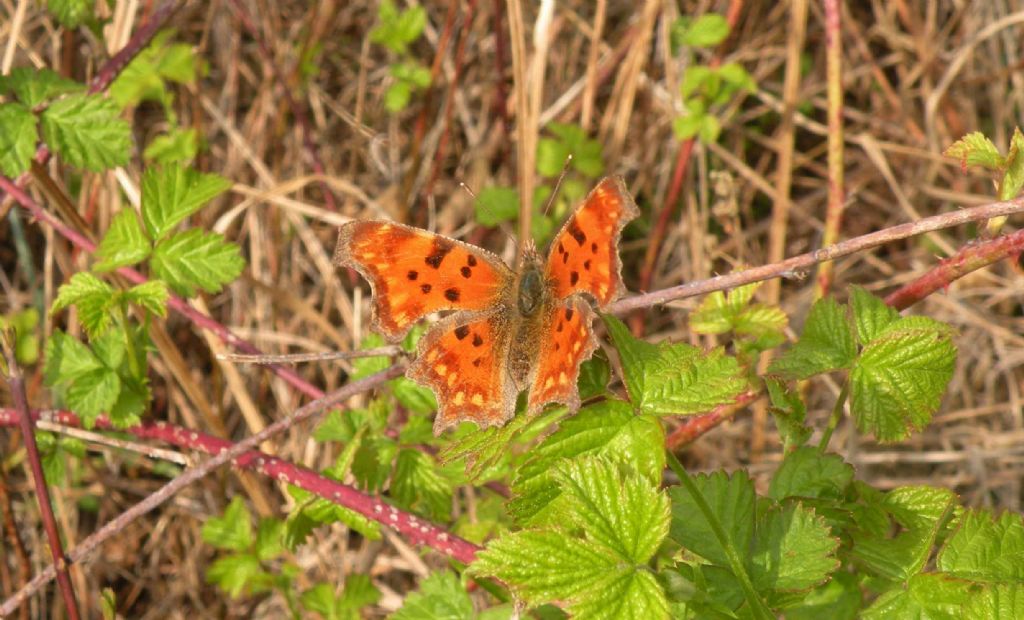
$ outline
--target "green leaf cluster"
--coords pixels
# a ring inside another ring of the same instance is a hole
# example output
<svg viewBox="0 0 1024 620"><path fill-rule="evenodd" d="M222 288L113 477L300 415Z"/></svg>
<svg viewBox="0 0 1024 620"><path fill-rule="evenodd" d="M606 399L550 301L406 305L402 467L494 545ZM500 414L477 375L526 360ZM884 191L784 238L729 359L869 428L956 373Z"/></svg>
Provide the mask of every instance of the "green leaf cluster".
<svg viewBox="0 0 1024 620"><path fill-rule="evenodd" d="M399 112L406 107L414 94L428 87L431 82L431 74L429 69L421 64L412 54L409 47L422 36L427 20L426 10L421 6L414 6L406 9L398 10L393 0L383 0L380 4L378 12L378 24L370 33L371 41L382 45L400 58L389 66L389 74L393 81L387 89L384 96L385 109L393 113Z"/></svg>
<svg viewBox="0 0 1024 620"><path fill-rule="evenodd" d="M974 132L967 134L947 148L943 154L959 160L964 171L970 167L979 167L994 171L1001 175L997 193L999 200L1012 200L1018 196L1024 186L1024 136L1019 127L1015 127L1006 157L1002 155L990 139L980 132Z"/></svg>
<svg viewBox="0 0 1024 620"><path fill-rule="evenodd" d="M768 372L786 379L804 379L823 373L846 370L850 401L850 409L858 428L884 441L899 440L924 427L938 408L941 397L952 376L956 355L950 328L936 321L923 317L902 317L882 301L859 288L853 287L847 308L830 298L819 300L811 309L799 341L771 364Z"/></svg>
<svg viewBox="0 0 1024 620"><path fill-rule="evenodd" d="M34 307L18 311L13 311L5 315L0 315L0 330L9 330L13 333L13 337L16 360L22 366L34 364L38 360L39 354L39 312Z"/></svg>
<svg viewBox="0 0 1024 620"><path fill-rule="evenodd" d="M545 131L551 134L551 137L543 137L538 141L536 161L537 170L542 175L548 177L557 177L561 172L569 156L573 157L569 167L583 175L592 179L603 175L605 169L601 142L589 137L581 126L574 124L552 122L545 127Z"/></svg>
<svg viewBox="0 0 1024 620"><path fill-rule="evenodd" d="M716 291L706 296L696 311L691 314L689 318L691 329L697 333L708 334L718 334L733 333L735 337L734 343L739 354L751 356L779 345L785 340L784 331L789 318L777 307L751 302L756 291L763 283L753 283L726 292Z"/></svg>
<svg viewBox="0 0 1024 620"><path fill-rule="evenodd" d="M111 100L100 95L87 94L83 85L66 79L49 69L35 70L27 68L18 68L0 79L0 95L10 95L15 100L0 104L0 172L9 176L17 176L28 170L41 134L49 148L71 165L94 171L100 171L127 163L131 147L130 127L119 116L118 106Z"/></svg>

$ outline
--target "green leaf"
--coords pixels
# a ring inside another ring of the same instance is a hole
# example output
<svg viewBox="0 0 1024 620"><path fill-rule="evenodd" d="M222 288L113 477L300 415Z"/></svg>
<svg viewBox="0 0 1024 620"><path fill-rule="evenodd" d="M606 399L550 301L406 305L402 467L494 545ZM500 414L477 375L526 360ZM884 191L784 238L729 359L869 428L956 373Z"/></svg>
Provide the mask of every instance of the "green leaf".
<svg viewBox="0 0 1024 620"><path fill-rule="evenodd" d="M85 428L91 429L97 417L106 412L113 406L117 399L121 386L120 377L112 370L105 367L87 372L76 378L67 393L67 404L80 418Z"/></svg>
<svg viewBox="0 0 1024 620"><path fill-rule="evenodd" d="M44 371L45 383L50 386L73 381L89 372L102 368L102 363L85 344L59 330L55 330L46 344L45 351L46 361Z"/></svg>
<svg viewBox="0 0 1024 620"><path fill-rule="evenodd" d="M172 95L167 89L165 80L186 84L194 84L196 79L196 61L192 46L185 44L168 44L174 34L174 30L164 30L157 34L151 43L134 58L121 72L109 88L110 96L122 107L135 106L144 101L156 101L168 107L172 101Z"/></svg>
<svg viewBox="0 0 1024 620"><path fill-rule="evenodd" d="M742 554L748 550L753 536L755 500L753 484L747 474L741 470L729 477L723 472L693 475L693 482L720 522L721 527L733 547ZM689 550L720 566L729 566L728 558L714 531L690 494L684 487L678 486L669 489L672 505L671 538Z"/></svg>
<svg viewBox="0 0 1024 620"><path fill-rule="evenodd" d="M859 430L873 433L880 441L903 440L911 431L923 428L940 405L942 395L952 377L957 353L950 328L936 321L922 317L906 317L892 323L878 334L863 350L850 375L851 391L851 410Z"/></svg>
<svg viewBox="0 0 1024 620"><path fill-rule="evenodd" d="M435 412L437 408L436 398L431 390L420 385L405 377L400 377L389 382L393 394L400 405L413 413L424 414Z"/></svg>
<svg viewBox="0 0 1024 620"><path fill-rule="evenodd" d="M570 153L570 147L562 142L551 138L542 138L538 141L537 150L536 163L537 171L543 176L550 177L554 177L560 174Z"/></svg>
<svg viewBox="0 0 1024 620"><path fill-rule="evenodd" d="M54 71L47 68L38 69L29 67L19 67L11 70L10 74L6 76L0 76L0 91L11 91L19 101L29 108L35 108L53 98L61 95L85 90L85 85L65 78Z"/></svg>
<svg viewBox="0 0 1024 620"><path fill-rule="evenodd" d="M389 73L400 82L408 84L411 91L421 90L430 85L431 77L431 73L427 68L415 61L405 61L407 62L396 63L390 66Z"/></svg>
<svg viewBox="0 0 1024 620"><path fill-rule="evenodd" d="M770 410L774 418L780 435L783 441L784 450L788 452L792 448L804 445L812 434L812 430L805 424L806 418L806 408L800 395L797 390L789 390L784 383L771 377L765 377L765 383L770 399Z"/></svg>
<svg viewBox="0 0 1024 620"><path fill-rule="evenodd" d="M113 319L112 308L116 305L116 301L113 288L89 272L78 272L72 276L70 280L58 289L58 295L51 307L51 315L71 305L75 305L79 312L79 320L91 336L102 334L110 325Z"/></svg>
<svg viewBox="0 0 1024 620"><path fill-rule="evenodd" d="M138 424L141 420L141 416L151 399L151 395L147 385L131 378L124 378L123 373L118 375L121 379L121 388L115 402L108 411L108 417L115 428L123 429Z"/></svg>
<svg viewBox="0 0 1024 620"><path fill-rule="evenodd" d="M438 471L432 457L422 452L412 449L401 449L398 454L391 484L391 494L404 506L438 521L447 520L451 514L452 491L451 485Z"/></svg>
<svg viewBox="0 0 1024 620"><path fill-rule="evenodd" d="M873 340L884 330L900 318L899 313L879 298L871 294L861 287L852 286L850 300L858 343L865 346Z"/></svg>
<svg viewBox="0 0 1024 620"><path fill-rule="evenodd" d="M151 263L154 274L168 283L176 292L186 297L194 296L196 287L210 293L218 292L222 286L238 277L245 265L245 261L240 255L238 246L225 240L221 234L208 233L200 229L190 229L159 242L154 250Z"/></svg>
<svg viewBox="0 0 1024 620"><path fill-rule="evenodd" d="M674 24L673 28L674 40L680 45L695 47L711 47L719 44L727 38L731 29L724 16L712 12L699 17L680 31ZM678 19L676 23L680 23Z"/></svg>
<svg viewBox="0 0 1024 620"><path fill-rule="evenodd" d="M41 119L44 139L50 148L72 165L97 172L128 163L131 147L131 136L129 124L118 117L119 111L116 102L98 95L74 94L55 102L42 112Z"/></svg>
<svg viewBox="0 0 1024 620"><path fill-rule="evenodd" d="M546 516L542 511L562 493L559 486L554 483L555 467L560 460L587 455L608 458L634 469L649 480L658 481L665 466L664 443L664 431L658 420L651 416L636 416L628 404L618 400L611 399L585 407L574 416L563 421L558 430L530 450L530 459L518 469L513 485L515 496L507 507L519 522L534 523Z"/></svg>
<svg viewBox="0 0 1024 620"><path fill-rule="evenodd" d="M237 598L245 591L252 588L253 584L263 572L258 559L250 554L233 554L218 559L207 568L206 575L206 582L216 584L233 598Z"/></svg>
<svg viewBox="0 0 1024 620"><path fill-rule="evenodd" d="M210 517L204 524L201 532L203 541L216 548L241 552L249 550L254 541L252 529L251 515L242 497L235 497L225 510L223 517Z"/></svg>
<svg viewBox="0 0 1024 620"><path fill-rule="evenodd" d="M199 151L199 142L197 130L190 128L184 129L177 127L170 127L166 134L156 136L144 150L143 156L146 161L165 166L173 164L187 164L195 159Z"/></svg>
<svg viewBox="0 0 1024 620"><path fill-rule="evenodd" d="M10 177L15 178L29 169L36 146L37 139L36 120L30 109L19 103L0 104L0 172Z"/></svg>
<svg viewBox="0 0 1024 620"><path fill-rule="evenodd" d="M708 83L713 77L715 73L710 67L703 65L690 65L685 70L680 85L680 92L684 101L694 94L700 94Z"/></svg>
<svg viewBox="0 0 1024 620"><path fill-rule="evenodd" d="M581 364L577 383L581 402L606 393L608 384L610 380L610 367L608 361L604 358L602 353L598 353Z"/></svg>
<svg viewBox="0 0 1024 620"><path fill-rule="evenodd" d="M736 359L725 355L721 348L704 353L691 345L662 343L655 345L633 337L623 323L610 315L601 315L621 359L627 389L634 404L641 412L662 415L694 414L710 410L719 405L730 403L748 386Z"/></svg>
<svg viewBox="0 0 1024 620"><path fill-rule="evenodd" d="M1005 160L991 141L982 132L973 132L966 135L947 148L943 153L946 157L952 157L960 160L961 166L965 171L968 166L980 166L992 170L1001 170L1005 164Z"/></svg>
<svg viewBox="0 0 1024 620"><path fill-rule="evenodd" d="M947 517L956 505L956 497L950 490L927 487L899 487L885 494L877 505L887 516L885 526L880 529L872 528L853 531L852 556L868 570L886 579L904 582L923 569L930 555L935 540ZM895 522L899 529L890 526L889 519Z"/></svg>
<svg viewBox="0 0 1024 620"><path fill-rule="evenodd" d="M475 201L476 219L481 226L495 226L503 222L507 222L516 220L519 208L519 199L518 192L514 189L509 187L493 186L482 189Z"/></svg>
<svg viewBox="0 0 1024 620"><path fill-rule="evenodd" d="M936 562L938 569L960 578L993 583L1006 582L1024 585L1024 521L1018 513L1005 512L997 518L985 510L966 510L960 518L955 531L947 540L939 554Z"/></svg>
<svg viewBox="0 0 1024 620"><path fill-rule="evenodd" d="M820 620L824 618L831 620L855 620L862 607L862 593L854 575L844 571L838 571L833 573L830 580L825 584L804 596L798 604L785 610L785 616L787 620Z"/></svg>
<svg viewBox="0 0 1024 620"><path fill-rule="evenodd" d="M680 140L686 140L695 137L702 127L705 114L687 114L689 115L677 117L673 120L673 129L675 137Z"/></svg>
<svg viewBox="0 0 1024 620"><path fill-rule="evenodd" d="M809 446L803 446L787 454L783 462L771 480L768 496L778 501L791 497L804 498L827 498L838 499L843 498L854 477L854 469L839 456L834 454L822 454L816 449Z"/></svg>
<svg viewBox="0 0 1024 620"><path fill-rule="evenodd" d="M884 593L867 609L860 616L866 620L886 620L892 618L912 618L926 620L959 620L968 616L962 615L962 607L968 602L970 595L970 583L934 574L923 574L910 577L905 588L895 588Z"/></svg>
<svg viewBox="0 0 1024 620"><path fill-rule="evenodd" d="M816 374L849 368L857 354L852 327L846 316L845 309L832 298L824 298L819 300L812 306L799 341L770 365L769 372L789 378L806 379Z"/></svg>
<svg viewBox="0 0 1024 620"><path fill-rule="evenodd" d="M198 210L205 204L231 187L231 183L222 177L212 174L203 174L191 168L180 166L170 166L162 168L148 168L143 175L142 184L142 218L150 237L155 240L160 240L176 226Z"/></svg>
<svg viewBox="0 0 1024 620"><path fill-rule="evenodd" d="M14 311L5 316L0 315L0 329L13 329L15 341L15 353L18 363L26 366L35 364L38 360L39 354L39 311L33 307L18 311Z"/></svg>
<svg viewBox="0 0 1024 620"><path fill-rule="evenodd" d="M255 551L257 558L263 561L269 561L278 557L284 550L282 539L285 524L282 520L273 518L264 518L260 520L255 541Z"/></svg>
<svg viewBox="0 0 1024 620"><path fill-rule="evenodd" d="M144 308L149 312L155 315L163 317L166 316L166 305L170 294L166 284L162 281L158 280L152 280L136 286L123 293L123 297L127 302L132 303Z"/></svg>
<svg viewBox="0 0 1024 620"><path fill-rule="evenodd" d="M833 555L839 545L838 539L833 537L823 518L798 503L787 503L782 506L773 507L758 517L751 553L752 579L756 589L792 592L811 589L825 582L830 574L838 568L841 562Z"/></svg>
<svg viewBox="0 0 1024 620"><path fill-rule="evenodd" d="M622 475L611 461L595 458L580 458L563 461L556 471L555 477L567 500L565 504L567 515L586 532L588 539L610 550L623 559L639 565L651 559L668 532L670 515L668 498L659 492L657 485L646 478L634 475Z"/></svg>
<svg viewBox="0 0 1024 620"><path fill-rule="evenodd" d="M598 545L568 537L563 532L527 530L508 535L491 542L468 569L473 574L480 576L494 576L505 582L518 597L531 604L555 601L562 602L575 617L632 620L668 618L667 602L663 590L650 572L636 568Z"/></svg>
<svg viewBox="0 0 1024 620"><path fill-rule="evenodd" d="M81 24L93 18L93 8L94 2L91 0L47 0L47 10L66 28L75 28Z"/></svg>
<svg viewBox="0 0 1024 620"><path fill-rule="evenodd" d="M751 75L739 63L733 62L722 64L716 71L717 73L725 83L737 90L743 90L751 93L756 91L757 87L756 83Z"/></svg>
<svg viewBox="0 0 1024 620"><path fill-rule="evenodd" d="M700 128L698 132L701 141L706 144L712 143L716 142L721 130L721 126L719 120L714 116L709 114L702 117Z"/></svg>
<svg viewBox="0 0 1024 620"><path fill-rule="evenodd" d="M1019 195L1024 184L1024 136L1019 127L1015 127L1005 164L1006 168L1002 179L1000 183L998 196L1000 200L1012 200Z"/></svg>
<svg viewBox="0 0 1024 620"><path fill-rule="evenodd" d="M389 112L396 113L402 110L407 106L412 94L412 88L408 82L399 81L390 85L385 93L385 107Z"/></svg>
<svg viewBox="0 0 1024 620"><path fill-rule="evenodd" d="M705 297L698 310L690 315L690 327L698 333L719 334L734 330L737 335L749 335L757 338L769 335L780 335L788 320L785 314L778 308L760 304L748 305L760 283L754 283L734 289L726 294L720 291L714 292Z"/></svg>
<svg viewBox="0 0 1024 620"><path fill-rule="evenodd" d="M1024 617L1024 586L1018 585L999 584L986 587L979 593L974 594L964 607L961 618L984 618L992 620L1014 620Z"/></svg>
<svg viewBox="0 0 1024 620"><path fill-rule="evenodd" d="M419 590L406 596L401 608L391 616L389 620L471 620L475 617L471 599L457 577L452 572L443 571L432 573L420 583Z"/></svg>
<svg viewBox="0 0 1024 620"><path fill-rule="evenodd" d="M128 207L121 210L113 219L96 252L96 257L100 260L94 267L95 271L104 272L140 262L148 256L151 250L150 242L143 231L136 213L132 208Z"/></svg>
<svg viewBox="0 0 1024 620"><path fill-rule="evenodd" d="M379 540L381 536L380 523L372 520L353 510L328 500L298 487L288 486L288 492L295 500L295 508L288 517L282 538L283 544L290 549L294 549L305 541L308 535L317 524L342 523L370 540Z"/></svg>
<svg viewBox="0 0 1024 620"><path fill-rule="evenodd" d="M397 54L405 54L408 45L420 37L426 25L426 11L421 5L399 11L391 0L383 0L379 8L378 19L379 23L370 33L371 41L382 44Z"/></svg>

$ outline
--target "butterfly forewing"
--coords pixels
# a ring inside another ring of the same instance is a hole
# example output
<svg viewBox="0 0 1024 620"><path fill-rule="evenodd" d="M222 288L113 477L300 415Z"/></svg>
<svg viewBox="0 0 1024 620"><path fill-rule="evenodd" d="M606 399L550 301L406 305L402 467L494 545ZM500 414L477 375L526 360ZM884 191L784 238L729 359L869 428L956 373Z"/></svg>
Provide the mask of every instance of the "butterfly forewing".
<svg viewBox="0 0 1024 620"><path fill-rule="evenodd" d="M499 302L502 291L510 285L514 277L510 269L496 256L480 248L423 230L385 221L354 221L341 227L335 257L335 263L353 267L370 282L373 293L374 326L391 340L397 340L418 320L429 313L442 310L482 310L490 308Z"/></svg>
<svg viewBox="0 0 1024 620"><path fill-rule="evenodd" d="M579 292L587 293L595 299L599 307L603 307L618 297L622 291L618 242L622 228L640 213L620 177L608 177L599 183L572 215L552 241L546 266L546 276L553 285L556 298L564 298Z"/></svg>

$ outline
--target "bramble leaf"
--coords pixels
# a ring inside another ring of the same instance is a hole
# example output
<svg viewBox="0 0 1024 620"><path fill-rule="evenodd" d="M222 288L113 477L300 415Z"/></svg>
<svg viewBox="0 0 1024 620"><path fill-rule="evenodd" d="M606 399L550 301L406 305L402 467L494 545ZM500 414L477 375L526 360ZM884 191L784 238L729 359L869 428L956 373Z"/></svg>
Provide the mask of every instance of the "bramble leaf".
<svg viewBox="0 0 1024 620"><path fill-rule="evenodd" d="M36 119L29 108L19 103L0 104L0 170L4 175L15 178L29 169L38 138L36 127Z"/></svg>
<svg viewBox="0 0 1024 620"><path fill-rule="evenodd" d="M997 584L986 587L980 592L972 595L969 601L964 607L961 618L984 618L990 620L1014 620L1024 617L1024 585Z"/></svg>
<svg viewBox="0 0 1024 620"><path fill-rule="evenodd" d="M53 70L46 68L19 67L14 69L6 76L0 76L0 91L11 91L19 101L29 108L34 108L57 96L85 90L85 85L65 78Z"/></svg>
<svg viewBox="0 0 1024 620"><path fill-rule="evenodd" d="M1019 195L1024 184L1024 136L1019 127L1015 127L1010 146L1005 162L1005 172L999 184L998 196L1000 200L1012 200Z"/></svg>
<svg viewBox="0 0 1024 620"><path fill-rule="evenodd" d="M679 18L672 24L671 37L674 46L707 47L712 47L722 42L729 35L730 27L724 16L714 13L707 13L695 19L685 18Z"/></svg>
<svg viewBox="0 0 1024 620"><path fill-rule="evenodd" d="M106 367L102 367L88 372L76 378L68 390L66 395L68 407L73 410L80 417L83 427L91 429L97 417L111 409L116 401L121 388L121 382L116 372Z"/></svg>
<svg viewBox="0 0 1024 620"><path fill-rule="evenodd" d="M968 166L980 166L992 170L1001 170L1005 164L1005 160L993 143L982 132L972 132L964 136L948 147L942 154L948 157L952 157L960 160L961 166L965 171Z"/></svg>
<svg viewBox="0 0 1024 620"><path fill-rule="evenodd" d="M797 390L789 390L783 381L770 377L765 377L765 383L770 399L770 409L783 442L784 450L788 452L794 447L804 445L811 436L812 431L806 424L806 407Z"/></svg>
<svg viewBox="0 0 1024 620"><path fill-rule="evenodd" d="M879 596L869 608L863 611L861 617L867 620L883 620L893 618L912 618L942 620L957 620L968 616L962 615L962 608L970 599L969 582L952 579L938 574L923 574L910 577L905 587L892 589Z"/></svg>
<svg viewBox="0 0 1024 620"><path fill-rule="evenodd" d="M867 345L873 340L886 328L901 317L899 313L893 308L885 304L883 300L879 299L862 288L853 285L850 289L850 305L852 309L858 343L863 346Z"/></svg>
<svg viewBox="0 0 1024 620"><path fill-rule="evenodd" d="M404 54L407 50L407 46L421 36L426 24L426 11L421 5L399 11L392 0L382 0L378 14L378 24L370 33L371 42L382 44L397 54Z"/></svg>
<svg viewBox="0 0 1024 620"><path fill-rule="evenodd" d="M723 472L693 475L693 482L720 522L721 527L732 546L743 555L750 547L754 529L755 494L752 482L745 471L738 471L730 477ZM671 538L689 550L720 566L729 566L728 557L709 523L686 488L677 486L668 489L672 502L672 515Z"/></svg>
<svg viewBox="0 0 1024 620"><path fill-rule="evenodd" d="M957 577L977 581L998 583L1007 582L1024 586L1024 521L1019 514L1006 512L996 517L986 510L967 510L960 516L955 531L946 541L938 556L936 564L938 569Z"/></svg>
<svg viewBox="0 0 1024 620"><path fill-rule="evenodd" d="M91 371L102 368L102 363L85 344L57 329L46 342L44 375L46 384L51 386L61 383L73 381Z"/></svg>
<svg viewBox="0 0 1024 620"><path fill-rule="evenodd" d="M184 129L179 127L170 127L166 133L154 137L146 147L143 153L143 159L158 165L186 164L194 160L199 151L199 140L197 131L193 128Z"/></svg>
<svg viewBox="0 0 1024 620"><path fill-rule="evenodd" d="M482 189L475 200L476 218L479 224L483 226L495 226L503 222L513 221L517 218L519 207L519 200L518 193L514 188L497 186L493 186Z"/></svg>
<svg viewBox="0 0 1024 620"><path fill-rule="evenodd" d="M151 261L151 266L155 275L164 280L178 293L186 297L194 296L196 287L212 294L219 291L223 285L237 278L245 266L245 261L240 255L238 246L225 240L221 234L208 233L200 229L190 229L161 240L155 247Z"/></svg>
<svg viewBox="0 0 1024 620"><path fill-rule="evenodd" d="M402 505L439 521L449 518L451 513L452 491L451 484L440 474L434 461L429 455L414 449L401 449L398 454L391 484L391 493Z"/></svg>
<svg viewBox="0 0 1024 620"><path fill-rule="evenodd" d="M776 374L789 378L806 379L816 374L849 368L856 355L856 348L852 327L847 318L845 309L832 298L823 298L814 303L810 311L799 341L770 365L769 373Z"/></svg>
<svg viewBox="0 0 1024 620"><path fill-rule="evenodd" d="M123 297L125 301L141 306L151 313L161 317L166 316L166 305L170 294L166 284L162 281L158 280L150 280L134 287L124 292Z"/></svg>
<svg viewBox="0 0 1024 620"><path fill-rule="evenodd" d="M191 168L178 165L163 167L150 167L145 171L142 181L142 218L151 239L160 241L176 226L202 207L206 203L230 188L231 184L228 180L213 174L203 174Z"/></svg>
<svg viewBox="0 0 1024 620"><path fill-rule="evenodd" d="M905 438L912 431L924 427L938 408L943 394L952 376L957 352L952 342L951 328L936 321L922 317L904 317L892 323L884 329L863 349L850 374L851 394L850 407L858 428L863 432L872 432L880 441L891 441Z"/></svg>
<svg viewBox="0 0 1024 620"><path fill-rule="evenodd" d="M400 609L391 616L389 620L468 620L474 617L472 601L456 575L447 571L432 573L420 583L419 590L408 595Z"/></svg>
<svg viewBox="0 0 1024 620"><path fill-rule="evenodd" d="M736 359L725 355L721 348L705 353L691 345L663 343L656 345L633 337L624 323L609 315L601 315L621 359L627 389L634 405L640 412L658 415L694 414L710 410L719 405L730 403L748 386Z"/></svg>
<svg viewBox="0 0 1024 620"><path fill-rule="evenodd" d="M51 307L51 315L71 305L75 305L79 312L79 320L91 336L99 335L109 327L113 318L111 310L116 302L114 291L112 287L89 272L79 272L74 274L68 282L60 286L57 297Z"/></svg>
<svg viewBox="0 0 1024 620"><path fill-rule="evenodd" d="M751 553L751 577L757 590L790 591L808 590L825 582L830 574L839 567L840 561L833 555L840 543L831 533L823 518L798 503L788 503L771 508L758 517Z"/></svg>
<svg viewBox="0 0 1024 620"><path fill-rule="evenodd" d="M787 454L771 481L768 496L778 501L791 497L816 498L829 498L838 499L843 497L854 476L853 468L839 456L834 454L823 454L813 447L803 446Z"/></svg>
<svg viewBox="0 0 1024 620"><path fill-rule="evenodd" d="M225 510L222 517L210 517L204 524L201 531L202 539L208 544L219 549L237 551L248 551L254 542L251 515L242 498L235 496Z"/></svg>
<svg viewBox="0 0 1024 620"><path fill-rule="evenodd" d="M96 257L100 260L93 268L99 272L105 272L124 266L135 264L145 259L149 255L151 248L150 242L143 231L136 212L129 207L121 210L113 219L96 252Z"/></svg>
<svg viewBox="0 0 1024 620"><path fill-rule="evenodd" d="M250 554L232 554L217 559L206 570L206 582L216 584L233 598L239 597L247 588L252 589L254 584L263 573L258 559Z"/></svg>
<svg viewBox="0 0 1024 620"><path fill-rule="evenodd" d="M47 10L66 28L75 28L86 21L91 20L93 16L93 7L94 3L90 0L47 0Z"/></svg>
<svg viewBox="0 0 1024 620"><path fill-rule="evenodd" d="M131 136L129 124L119 117L119 109L115 102L99 95L83 94L72 94L53 103L42 112L41 120L44 139L51 149L71 164L97 172L127 163L131 148Z"/></svg>

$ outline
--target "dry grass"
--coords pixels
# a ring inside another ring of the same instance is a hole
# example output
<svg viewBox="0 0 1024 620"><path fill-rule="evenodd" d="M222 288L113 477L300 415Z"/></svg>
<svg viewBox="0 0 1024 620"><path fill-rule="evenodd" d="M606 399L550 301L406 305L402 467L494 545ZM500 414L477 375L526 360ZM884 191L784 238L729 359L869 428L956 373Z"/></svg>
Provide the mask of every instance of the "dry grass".
<svg viewBox="0 0 1024 620"><path fill-rule="evenodd" d="M349 350L367 330L366 296L353 291L354 279L330 265L336 225L350 218L386 216L433 227L508 254L512 249L503 234L474 227L471 200L458 186L533 185L531 158L518 159L517 144L534 145L545 121L585 122L603 144L607 172L623 175L650 222L664 203L680 146L672 131L685 57L668 49L668 24L678 15L727 10L728 2L508 2L523 18L512 30L504 2L427 3L428 27L413 54L434 71L434 86L399 115L388 114L383 104L391 55L368 39L377 13L376 2L243 2L282 76L279 81L229 3L187 2L171 23L210 65L199 86L175 92L181 124L198 128L208 144L197 165L231 179L234 190L198 214L196 223L222 231L243 246L249 269L227 291L196 304L268 353ZM967 131L982 130L1004 149L1024 107L1024 1L960 2L948 0L842 3L842 50L847 203L839 234L844 238L993 199L992 181L939 156L943 148ZM721 60L741 62L758 81L758 91L725 108L721 140L693 151L681 199L652 272L650 291L769 260L775 250L785 257L817 248L821 240L828 193L825 50L821 2L807 2L804 42L795 44L790 3L746 1ZM958 368L941 411L927 430L898 445L879 445L842 424L831 442L867 482L882 488L924 483L954 488L967 504L1021 510L1024 463L1022 280L1015 262L1005 261L961 280L910 310L950 323L959 333ZM285 495L276 483L223 471L122 532L100 554L72 573L80 599L95 611L100 588L113 587L125 617L279 617L286 610L278 597L232 602L202 580L215 553L198 538L201 523L243 493L260 513L281 515ZM267 372L216 361L211 354L223 346L172 314L153 364L154 418L234 438L246 437L302 403L302 396ZM49 66L84 80L146 17L150 2L116 2L102 41L86 31L62 32L35 2L0 0L1 66ZM444 563L436 554L421 555L394 536L370 543L337 527L323 529L293 559L303 570L298 583L340 582L346 572L369 572L385 594L374 617L396 608L418 577ZM80 482L55 494L69 547L160 485L149 463L96 447L108 460L82 471ZM5 311L30 306L38 294L49 304L57 285L90 262L44 227L21 220L36 275L30 282L13 249L16 231L7 218L0 226L0 275ZM884 247L836 263L832 290L841 297L853 282L881 295L905 283L972 238L973 231L960 228ZM773 427L757 428L746 410L689 446L684 459L695 469L748 468L762 485L781 458ZM15 432L0 432L1 485L36 572L49 560ZM118 175L85 175L75 205L96 234L137 190L140 169L137 163ZM306 466L323 469L335 457L310 441L310 427L296 428L266 449ZM644 326L647 337L692 340L684 305L649 310ZM799 326L814 296L814 279L781 281L780 303ZM821 429L839 387L817 380L808 389L811 418ZM324 176L316 175L283 87L305 108ZM138 145L163 129L162 111L145 105L132 116ZM328 391L344 380L335 362L302 365L304 378ZM637 237L622 247L626 284L636 287L646 243ZM0 544L4 599L20 581L7 540ZM32 601L33 617L59 613L53 588ZM49 405L38 368L27 369L32 404ZM306 80L296 69L296 58L312 49L313 72ZM86 495L99 498L96 513L74 509ZM541 51L535 45L538 11L553 10L542 22ZM773 205L789 203L788 219L772 218ZM764 431L764 450L751 452L751 438ZM50 174L69 181L58 164Z"/></svg>

